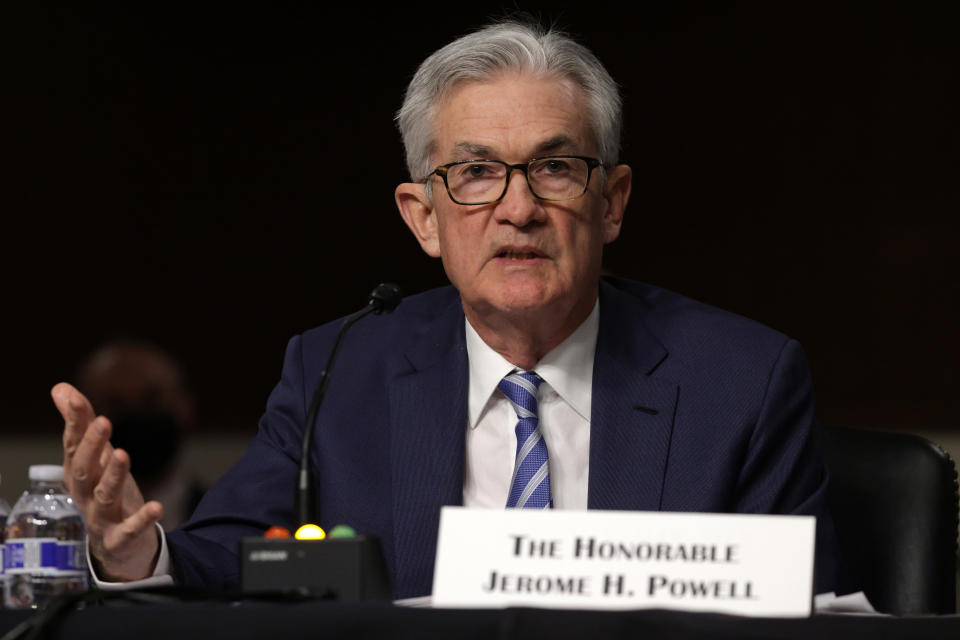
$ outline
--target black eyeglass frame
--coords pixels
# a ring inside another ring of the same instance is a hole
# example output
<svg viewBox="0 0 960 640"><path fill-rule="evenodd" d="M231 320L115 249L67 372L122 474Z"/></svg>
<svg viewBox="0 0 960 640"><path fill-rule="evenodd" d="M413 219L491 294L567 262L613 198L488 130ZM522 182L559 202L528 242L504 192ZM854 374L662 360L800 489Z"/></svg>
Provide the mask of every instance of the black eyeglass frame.
<svg viewBox="0 0 960 640"><path fill-rule="evenodd" d="M437 167L422 181L425 182L434 175L441 176L449 197L455 203L466 206L478 206L498 202L505 196L514 170L520 170L524 175L531 192L537 199L552 202L560 202L573 200L582 197L588 190L593 170L603 165L599 159L585 156L573 155L556 155L535 158L523 163L510 164L499 160L481 158L451 162ZM468 164L478 162L496 163L505 166L508 170L502 193L495 199L483 202L468 203L457 200L453 195L450 189L447 176L449 169L458 165ZM583 191L576 195L566 198L544 198L537 194L529 178L529 168L534 163L552 159L578 159L586 162L588 169Z"/></svg>

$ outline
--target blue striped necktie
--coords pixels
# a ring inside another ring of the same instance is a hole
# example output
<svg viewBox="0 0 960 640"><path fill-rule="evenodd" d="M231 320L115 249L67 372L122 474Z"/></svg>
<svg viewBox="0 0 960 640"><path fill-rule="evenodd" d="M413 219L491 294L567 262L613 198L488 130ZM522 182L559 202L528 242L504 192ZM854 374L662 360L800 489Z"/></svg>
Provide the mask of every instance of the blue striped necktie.
<svg viewBox="0 0 960 640"><path fill-rule="evenodd" d="M530 508L543 509L552 507L547 447L539 426L537 395L538 389L543 380L536 373L517 371L508 375L501 380L498 387L511 402L519 418L516 428L517 449L513 479L506 508Z"/></svg>

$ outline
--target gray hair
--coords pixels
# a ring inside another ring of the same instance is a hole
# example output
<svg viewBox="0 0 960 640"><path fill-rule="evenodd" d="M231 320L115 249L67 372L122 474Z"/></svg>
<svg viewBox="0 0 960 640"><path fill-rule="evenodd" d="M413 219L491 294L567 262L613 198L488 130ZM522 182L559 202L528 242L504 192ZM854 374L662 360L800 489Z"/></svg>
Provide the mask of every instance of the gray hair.
<svg viewBox="0 0 960 640"><path fill-rule="evenodd" d="M590 109L589 120L601 160L606 166L617 164L620 149L621 101L617 85L595 55L562 32L522 22L509 20L496 23L457 39L435 52L422 63L408 86L402 106L396 116L406 152L407 167L413 180L421 180L432 171L431 154L434 149L433 122L438 106L459 82L487 79L503 71L529 72L541 76L554 75L571 80L583 91Z"/></svg>

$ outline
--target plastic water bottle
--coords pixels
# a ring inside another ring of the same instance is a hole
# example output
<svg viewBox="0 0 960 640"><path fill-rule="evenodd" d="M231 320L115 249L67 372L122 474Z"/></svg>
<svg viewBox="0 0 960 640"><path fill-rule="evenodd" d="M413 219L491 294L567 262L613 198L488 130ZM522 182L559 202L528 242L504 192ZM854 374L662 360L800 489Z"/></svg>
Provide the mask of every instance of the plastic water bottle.
<svg viewBox="0 0 960 640"><path fill-rule="evenodd" d="M87 590L88 582L85 549L85 532L83 520L63 484L63 467L54 465L34 465L29 468L30 487L15 504L7 519L6 533L4 603L8 608L40 608L61 593Z"/></svg>
<svg viewBox="0 0 960 640"><path fill-rule="evenodd" d="M4 573L4 569L5 547L4 543L5 537L5 527L10 508L8 503L0 496L0 590L2 590L5 584Z"/></svg>

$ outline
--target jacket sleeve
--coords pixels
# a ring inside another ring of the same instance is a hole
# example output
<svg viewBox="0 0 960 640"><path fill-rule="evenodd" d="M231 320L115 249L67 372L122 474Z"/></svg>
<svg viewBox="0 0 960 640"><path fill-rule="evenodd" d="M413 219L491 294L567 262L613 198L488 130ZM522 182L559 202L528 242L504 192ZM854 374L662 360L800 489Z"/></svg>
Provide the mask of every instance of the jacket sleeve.
<svg viewBox="0 0 960 640"><path fill-rule="evenodd" d="M784 345L771 371L757 423L751 436L746 457L738 478L736 511L744 513L761 513L811 515L817 517L814 592L821 593L836 590L844 572L841 568L833 522L827 506L828 475L824 465L815 421L812 382L807 362L799 343L789 339Z"/></svg>
<svg viewBox="0 0 960 640"><path fill-rule="evenodd" d="M166 535L174 577L183 586L221 590L239 590L239 539L248 536L260 536L273 524L292 528L295 487L305 415L305 404L302 341L299 336L290 340L286 350L281 379L270 395L265 413L260 421L258 431L244 455L206 494L189 521Z"/></svg>

